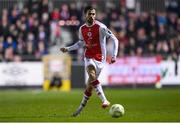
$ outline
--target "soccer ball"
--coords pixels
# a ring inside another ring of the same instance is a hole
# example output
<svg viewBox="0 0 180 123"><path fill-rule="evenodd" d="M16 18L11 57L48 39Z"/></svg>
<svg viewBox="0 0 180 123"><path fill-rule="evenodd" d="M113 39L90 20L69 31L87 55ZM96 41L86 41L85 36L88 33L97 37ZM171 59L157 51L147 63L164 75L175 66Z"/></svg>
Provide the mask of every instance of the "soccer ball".
<svg viewBox="0 0 180 123"><path fill-rule="evenodd" d="M121 117L124 115L125 111L123 106L119 104L113 104L110 108L109 113L112 117L116 118Z"/></svg>

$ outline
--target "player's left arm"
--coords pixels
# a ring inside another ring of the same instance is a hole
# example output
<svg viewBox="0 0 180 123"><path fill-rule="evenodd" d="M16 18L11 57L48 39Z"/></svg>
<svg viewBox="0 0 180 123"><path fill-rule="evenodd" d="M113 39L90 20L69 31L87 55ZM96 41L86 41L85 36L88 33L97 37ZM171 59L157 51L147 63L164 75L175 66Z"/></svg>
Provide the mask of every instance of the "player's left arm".
<svg viewBox="0 0 180 123"><path fill-rule="evenodd" d="M118 40L115 36L108 28L105 28L103 29L105 34L107 38L110 38L113 42L113 50L111 60L111 64L117 61L116 60L116 59L118 51Z"/></svg>

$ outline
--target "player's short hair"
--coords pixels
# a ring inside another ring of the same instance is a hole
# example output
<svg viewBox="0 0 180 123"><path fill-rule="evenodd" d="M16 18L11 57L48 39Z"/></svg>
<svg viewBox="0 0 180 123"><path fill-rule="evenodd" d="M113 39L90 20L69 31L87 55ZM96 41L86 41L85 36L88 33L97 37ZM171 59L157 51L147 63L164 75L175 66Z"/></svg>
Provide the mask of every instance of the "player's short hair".
<svg viewBox="0 0 180 123"><path fill-rule="evenodd" d="M84 8L84 12L86 15L87 11L95 9L95 8L91 6L87 6Z"/></svg>

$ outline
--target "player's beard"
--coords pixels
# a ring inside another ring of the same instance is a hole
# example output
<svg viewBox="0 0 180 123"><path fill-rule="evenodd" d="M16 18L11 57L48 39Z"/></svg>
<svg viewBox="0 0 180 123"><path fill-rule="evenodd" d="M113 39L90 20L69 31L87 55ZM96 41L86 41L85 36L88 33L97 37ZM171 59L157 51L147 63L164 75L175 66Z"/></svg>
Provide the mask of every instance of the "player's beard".
<svg viewBox="0 0 180 123"><path fill-rule="evenodd" d="M87 19L87 21L88 25L92 25L94 20L93 18L91 18Z"/></svg>

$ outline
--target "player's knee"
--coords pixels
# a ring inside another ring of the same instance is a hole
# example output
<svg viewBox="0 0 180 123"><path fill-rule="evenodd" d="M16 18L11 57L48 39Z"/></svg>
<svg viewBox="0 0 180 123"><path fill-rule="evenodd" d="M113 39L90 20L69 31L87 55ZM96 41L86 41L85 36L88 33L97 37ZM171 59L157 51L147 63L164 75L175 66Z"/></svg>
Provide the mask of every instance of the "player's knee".
<svg viewBox="0 0 180 123"><path fill-rule="evenodd" d="M96 75L95 71L91 71L88 73L89 75L90 80L95 80L96 79Z"/></svg>
<svg viewBox="0 0 180 123"><path fill-rule="evenodd" d="M90 80L95 80L96 78L96 71L94 67L95 66L89 65L91 66L88 66L87 70Z"/></svg>

